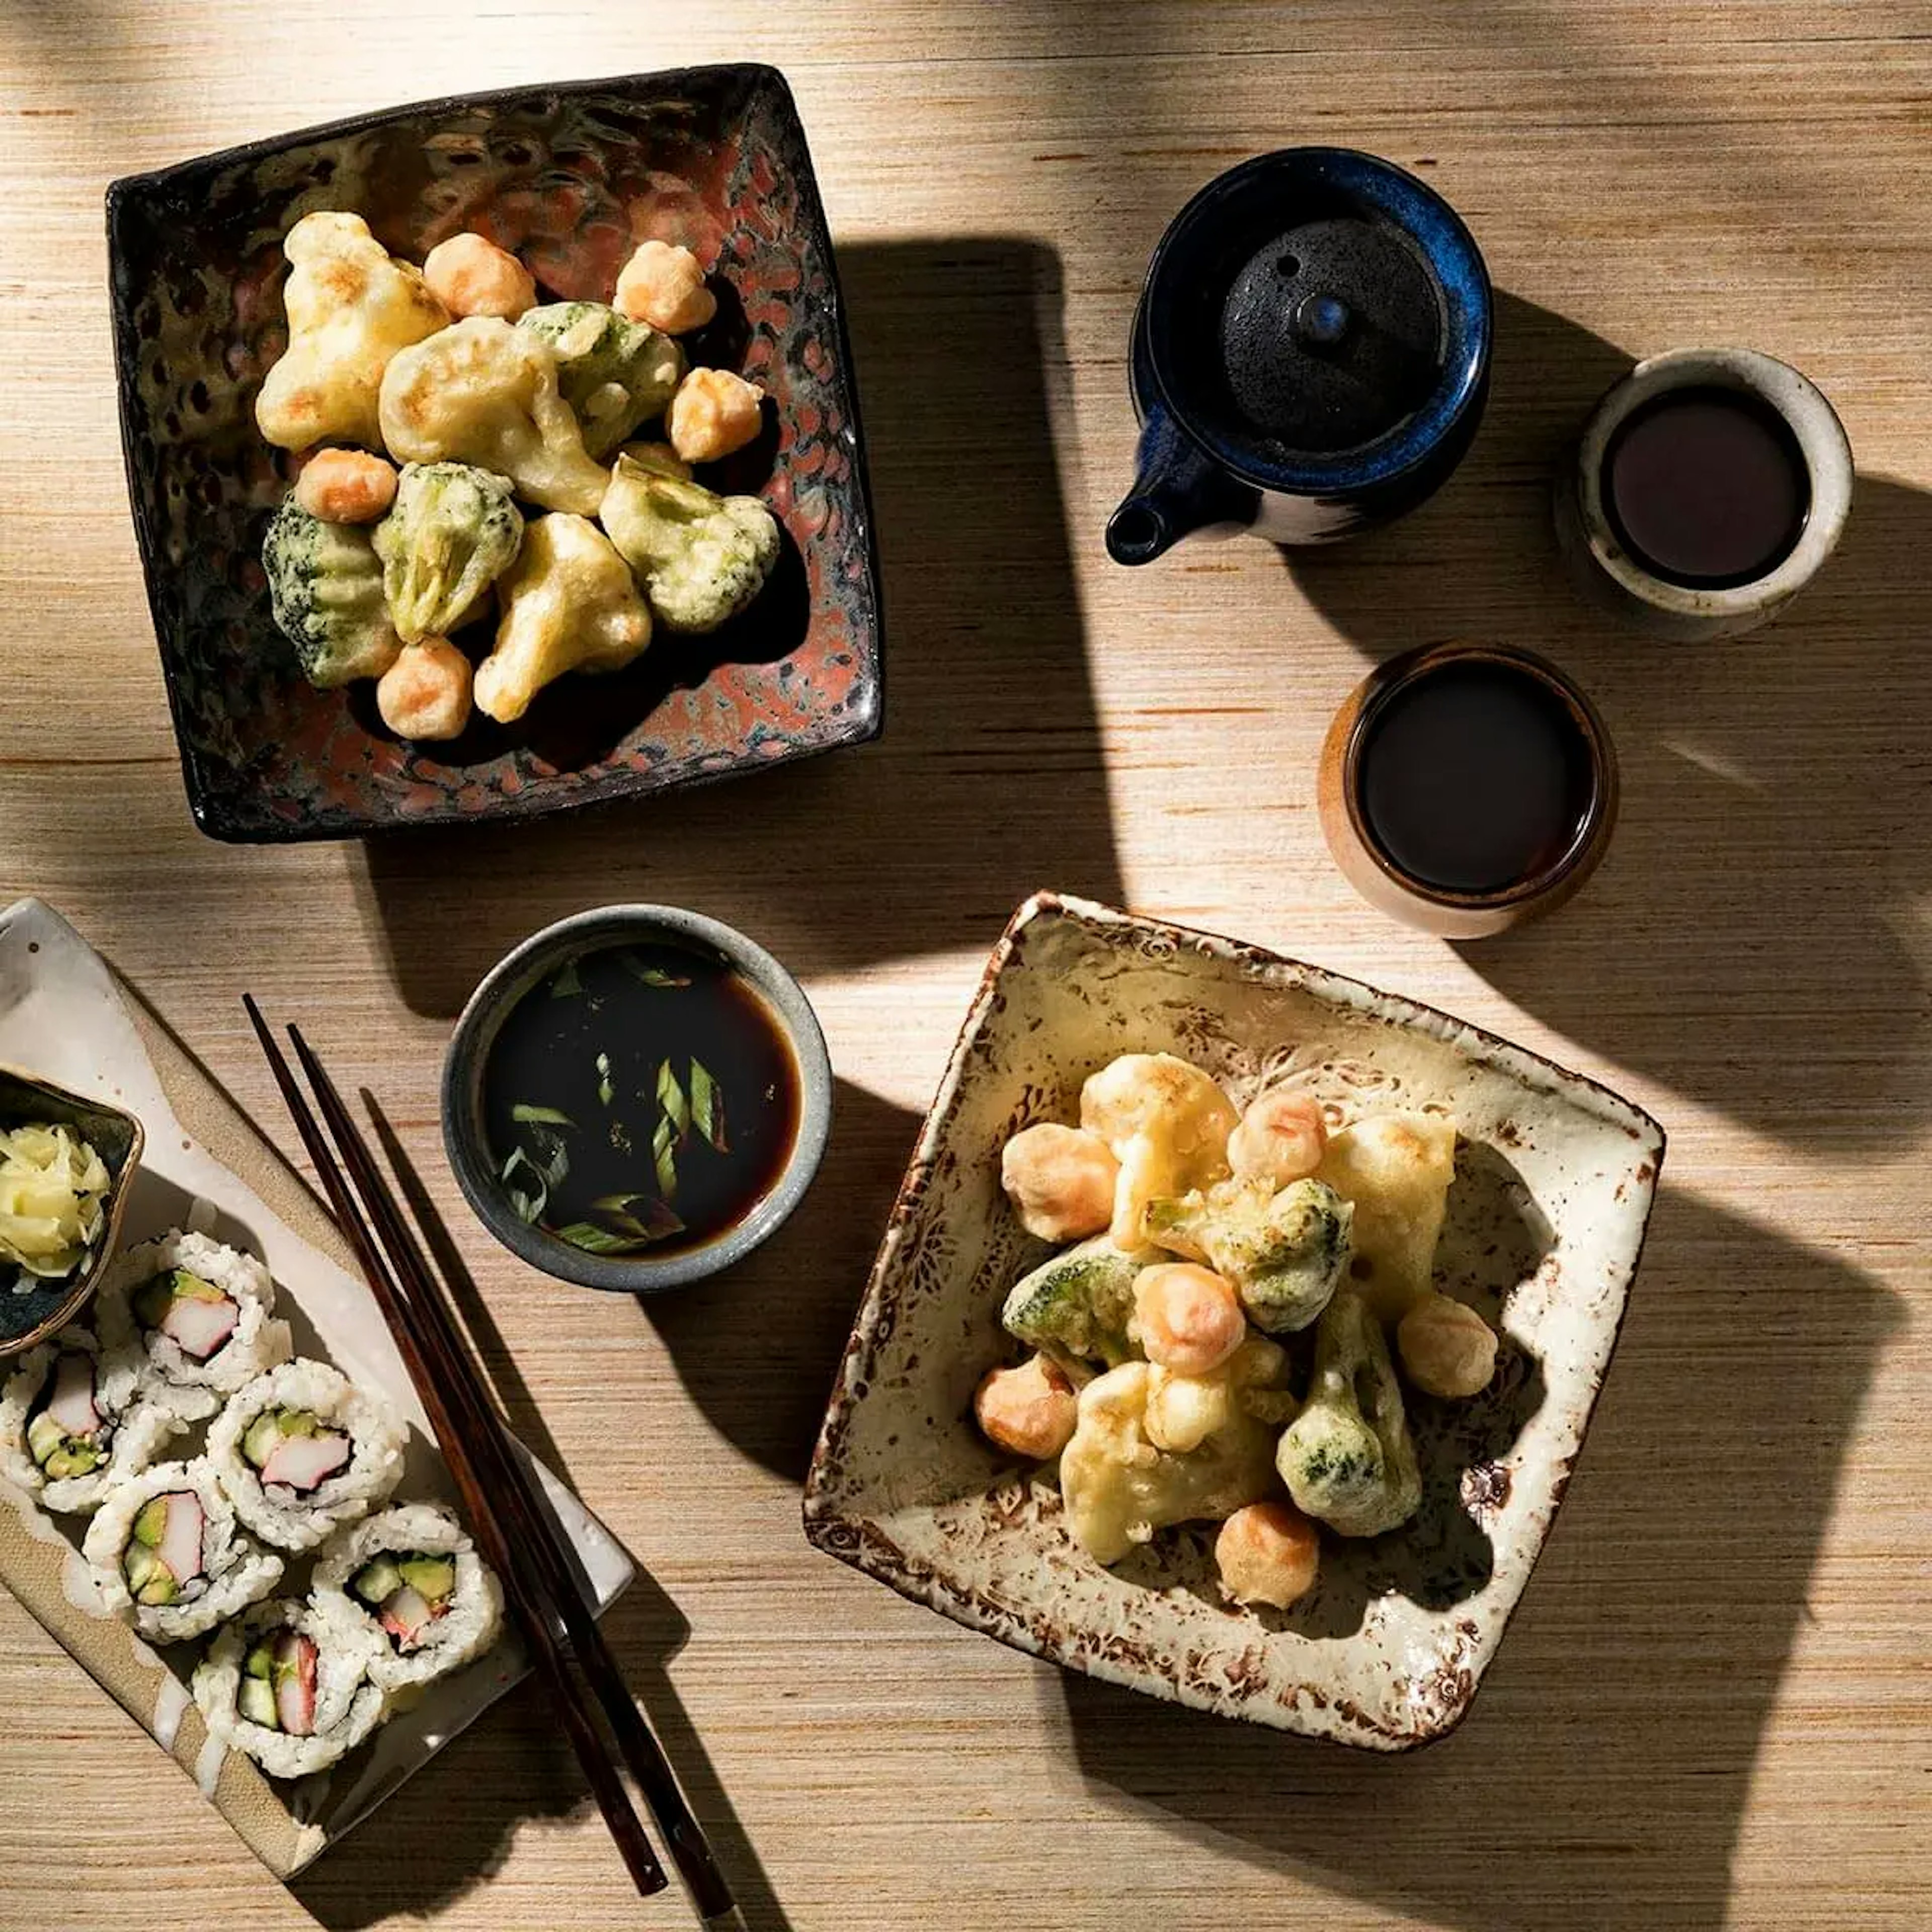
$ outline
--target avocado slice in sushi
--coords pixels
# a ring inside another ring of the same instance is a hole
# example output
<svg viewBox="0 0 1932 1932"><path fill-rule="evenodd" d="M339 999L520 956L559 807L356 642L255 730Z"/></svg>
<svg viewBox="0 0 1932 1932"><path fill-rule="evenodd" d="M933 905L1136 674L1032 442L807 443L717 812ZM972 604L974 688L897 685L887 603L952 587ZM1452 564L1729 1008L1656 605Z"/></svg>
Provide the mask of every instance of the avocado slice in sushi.
<svg viewBox="0 0 1932 1932"><path fill-rule="evenodd" d="M174 1601L178 1593L178 1586L169 1570L152 1550L140 1541L130 1543L122 1562L130 1593L138 1603L152 1606L165 1606Z"/></svg>
<svg viewBox="0 0 1932 1932"><path fill-rule="evenodd" d="M250 1674L242 1678L238 1693L238 1708L242 1718L271 1728L278 1728L274 1690L265 1678Z"/></svg>
<svg viewBox="0 0 1932 1932"><path fill-rule="evenodd" d="M393 1558L385 1554L372 1559L358 1570L350 1581L350 1588L357 1598L372 1608L378 1607L404 1585L401 1570Z"/></svg>
<svg viewBox="0 0 1932 1932"><path fill-rule="evenodd" d="M448 1558L418 1556L403 1560L396 1566L402 1582L416 1590L429 1603L435 1604L448 1598L454 1588L455 1564Z"/></svg>
<svg viewBox="0 0 1932 1932"><path fill-rule="evenodd" d="M34 1416L27 1427L26 1439L28 1451L35 1463L44 1469L51 1458L63 1449L69 1440L64 1431L52 1417L44 1412Z"/></svg>
<svg viewBox="0 0 1932 1932"><path fill-rule="evenodd" d="M168 1510L168 1498L164 1495L150 1498L136 1517L133 1528L133 1537L140 1544L152 1550L159 1547L165 1536Z"/></svg>
<svg viewBox="0 0 1932 1932"><path fill-rule="evenodd" d="M88 1474L98 1468L104 1458L102 1451L93 1445L82 1442L67 1442L47 1457L43 1466L46 1474L50 1480L60 1480Z"/></svg>
<svg viewBox="0 0 1932 1932"><path fill-rule="evenodd" d="M243 1437L242 1446L244 1455L257 1470L263 1468L285 1439L313 1438L320 1431L320 1419L311 1412L284 1409L266 1412L255 1419Z"/></svg>

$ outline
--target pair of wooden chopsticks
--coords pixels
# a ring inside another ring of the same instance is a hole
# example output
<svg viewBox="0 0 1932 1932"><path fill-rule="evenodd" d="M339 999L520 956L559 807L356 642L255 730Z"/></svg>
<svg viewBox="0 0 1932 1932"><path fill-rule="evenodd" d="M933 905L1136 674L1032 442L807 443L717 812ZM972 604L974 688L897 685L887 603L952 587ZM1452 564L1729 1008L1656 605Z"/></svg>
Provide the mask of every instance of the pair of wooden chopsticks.
<svg viewBox="0 0 1932 1932"><path fill-rule="evenodd" d="M572 1560L489 1396L457 1329L442 1287L330 1078L295 1026L286 1030L335 1144L333 1149L250 995L243 1004L343 1232L353 1249L424 1406L484 1555L500 1576L525 1646L549 1686L602 1812L640 1893L650 1896L668 1883L568 1664L574 1660L596 1697L707 1928L743 1928L745 1923L662 1748L625 1684L574 1575Z"/></svg>

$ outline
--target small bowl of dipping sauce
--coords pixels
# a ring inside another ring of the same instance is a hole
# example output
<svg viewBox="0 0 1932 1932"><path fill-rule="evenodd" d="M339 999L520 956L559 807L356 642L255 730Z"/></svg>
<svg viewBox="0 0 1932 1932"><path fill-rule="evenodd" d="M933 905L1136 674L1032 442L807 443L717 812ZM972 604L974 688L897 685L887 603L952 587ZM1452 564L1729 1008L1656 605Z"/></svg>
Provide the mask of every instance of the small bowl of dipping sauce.
<svg viewBox="0 0 1932 1932"><path fill-rule="evenodd" d="M483 980L460 1016L445 1058L442 1118L446 1153L460 1186L480 1219L502 1244L548 1274L596 1288L650 1294L686 1285L728 1268L770 1237L811 1185L830 1132L833 1080L821 1030L801 987L776 958L739 932L700 914L664 906L622 904L575 915L545 928L514 950Z"/></svg>
<svg viewBox="0 0 1932 1932"><path fill-rule="evenodd" d="M1558 482L1556 505L1558 540L1574 578L1591 599L1651 634L1685 641L1741 634L1769 621L1813 577L1834 549L1850 510L1855 471L1848 438L1828 400L1798 370L1758 351L1724 349L1672 351L1643 361L1602 398Z"/></svg>
<svg viewBox="0 0 1932 1932"><path fill-rule="evenodd" d="M1337 866L1366 900L1394 916L1446 938L1464 939L1491 935L1558 906L1580 888L1603 857L1614 825L1618 801L1618 769L1609 733L1586 694L1552 664L1528 651L1476 643L1442 643L1390 659L1362 682L1335 716L1324 745L1317 790L1321 823Z"/></svg>

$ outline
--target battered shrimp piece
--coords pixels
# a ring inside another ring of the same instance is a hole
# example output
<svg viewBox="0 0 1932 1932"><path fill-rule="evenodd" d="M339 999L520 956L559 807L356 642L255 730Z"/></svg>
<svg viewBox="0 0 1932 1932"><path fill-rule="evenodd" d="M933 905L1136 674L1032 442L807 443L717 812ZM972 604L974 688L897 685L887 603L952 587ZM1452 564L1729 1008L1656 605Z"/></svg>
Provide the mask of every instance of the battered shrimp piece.
<svg viewBox="0 0 1932 1932"><path fill-rule="evenodd" d="M388 513L398 488L397 470L382 458L350 448L327 448L319 452L304 466L292 492L298 504L310 514L326 522L355 524L374 523Z"/></svg>
<svg viewBox="0 0 1932 1932"><path fill-rule="evenodd" d="M1031 1460L1045 1461L1058 1456L1072 1436L1077 1422L1077 1400L1070 1379L1057 1364L1037 1353L1019 1368L996 1368L982 1379L974 1396L974 1414L982 1433L997 1446Z"/></svg>
<svg viewBox="0 0 1932 1932"><path fill-rule="evenodd" d="M1207 1268L1190 1263L1160 1264L1143 1269L1136 1280L1133 1332L1151 1362L1186 1376L1205 1376L1232 1356L1247 1336L1246 1318L1234 1289L1222 1277Z"/></svg>
<svg viewBox="0 0 1932 1932"><path fill-rule="evenodd" d="M706 285L704 269L691 250L654 239L642 242L619 273L613 304L621 314L672 335L702 328L712 320L717 310L716 298Z"/></svg>
<svg viewBox="0 0 1932 1932"><path fill-rule="evenodd" d="M466 231L448 238L430 250L424 263L423 276L430 289L454 316L488 316L513 320L536 304L536 290L533 277L518 259L476 233Z"/></svg>
<svg viewBox="0 0 1932 1932"><path fill-rule="evenodd" d="M1234 1174L1245 1178L1265 1178L1281 1188L1313 1174L1323 1157L1328 1142L1321 1104L1307 1093L1279 1090L1261 1096L1248 1106L1228 1142L1228 1158Z"/></svg>
<svg viewBox="0 0 1932 1932"><path fill-rule="evenodd" d="M1430 1394L1450 1399L1472 1396L1487 1387L1494 1374L1498 1347L1498 1336L1475 1309L1432 1289L1421 1296L1402 1317L1396 1331L1397 1352L1410 1382Z"/></svg>
<svg viewBox="0 0 1932 1932"><path fill-rule="evenodd" d="M1319 1556L1318 1534L1315 1524L1290 1504L1276 1501L1250 1504L1228 1516L1216 1538L1215 1555L1223 1594L1234 1602L1286 1608L1304 1595L1316 1581Z"/></svg>
<svg viewBox="0 0 1932 1932"><path fill-rule="evenodd" d="M731 454L754 440L761 428L763 390L760 386L728 371L697 367L687 373L670 404L665 422L669 440L678 457L691 464L713 461Z"/></svg>
<svg viewBox="0 0 1932 1932"><path fill-rule="evenodd" d="M376 687L377 707L385 724L400 736L417 741L441 741L457 738L466 727L472 710L472 670L468 658L446 638L433 636L404 646L392 667L380 677Z"/></svg>
<svg viewBox="0 0 1932 1932"><path fill-rule="evenodd" d="M1028 1232L1055 1243L1077 1240L1103 1230L1111 1221L1118 1163L1104 1142L1092 1132L1052 1123L1042 1123L1021 1131L1006 1142L1001 1156L1001 1184Z"/></svg>

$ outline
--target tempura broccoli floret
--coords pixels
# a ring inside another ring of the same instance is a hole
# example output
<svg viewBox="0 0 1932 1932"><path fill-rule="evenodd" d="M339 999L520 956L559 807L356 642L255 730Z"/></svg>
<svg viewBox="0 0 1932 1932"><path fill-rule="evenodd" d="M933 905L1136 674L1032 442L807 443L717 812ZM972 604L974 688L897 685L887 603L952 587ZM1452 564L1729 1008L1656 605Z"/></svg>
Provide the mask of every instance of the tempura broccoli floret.
<svg viewBox="0 0 1932 1932"><path fill-rule="evenodd" d="M640 579L654 614L670 630L699 633L713 631L748 606L766 582L780 552L779 532L770 510L755 496L721 496L700 484L667 473L627 452L618 456L599 518L614 544Z"/></svg>
<svg viewBox="0 0 1932 1932"><path fill-rule="evenodd" d="M401 648L386 607L382 568L367 528L322 521L290 497L269 521L262 556L275 622L293 646L304 674L319 688L332 688L364 677L379 677L394 662Z"/></svg>
<svg viewBox="0 0 1932 1932"><path fill-rule="evenodd" d="M404 466L393 508L374 531L374 547L382 563L385 592L396 632L406 643L445 635L460 626L493 582L514 563L523 539L524 525L508 480L470 464L448 461Z"/></svg>
<svg viewBox="0 0 1932 1932"><path fill-rule="evenodd" d="M1358 1293L1345 1288L1331 1300L1317 1328L1312 1377L1300 1413L1280 1438L1276 1466L1298 1507L1347 1536L1371 1537L1396 1528L1417 1512L1422 1496L1419 1467L1406 1424L1400 1390L1380 1325Z"/></svg>
<svg viewBox="0 0 1932 1932"><path fill-rule="evenodd" d="M544 339L556 358L561 393L578 415L586 451L602 462L640 425L662 415L685 373L684 354L670 337L600 302L572 302L541 305L522 314L516 326Z"/></svg>
<svg viewBox="0 0 1932 1932"><path fill-rule="evenodd" d="M1276 1192L1270 1180L1261 1179L1224 1182L1209 1189L1150 1203L1145 1220L1148 1236L1164 1246L1205 1262L1234 1286L1250 1319L1273 1334L1298 1331L1317 1318L1329 1303L1346 1268L1351 1251L1352 1208L1323 1182L1305 1178Z"/></svg>
<svg viewBox="0 0 1932 1932"><path fill-rule="evenodd" d="M1000 1319L1010 1334L1035 1348L1078 1360L1113 1366L1129 1359L1135 1352L1126 1332L1135 1309L1134 1284L1147 1257L1124 1253L1100 1235L1057 1256L1022 1278L1009 1293Z"/></svg>

